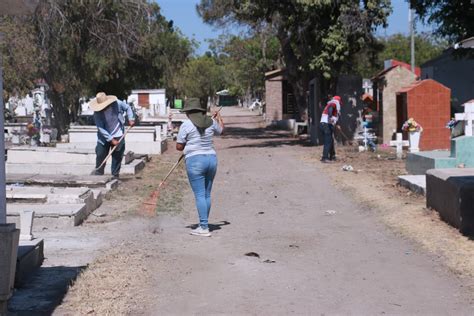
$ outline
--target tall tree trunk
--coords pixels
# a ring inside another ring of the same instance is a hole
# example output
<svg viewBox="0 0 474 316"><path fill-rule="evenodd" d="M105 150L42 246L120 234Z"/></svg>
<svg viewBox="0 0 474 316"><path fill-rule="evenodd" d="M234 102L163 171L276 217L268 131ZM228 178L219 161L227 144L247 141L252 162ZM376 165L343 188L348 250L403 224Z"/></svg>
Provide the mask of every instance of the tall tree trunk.
<svg viewBox="0 0 474 316"><path fill-rule="evenodd" d="M50 100L52 101L54 117L54 124L58 131L58 137L66 133L70 122L70 117L68 108L66 105L64 93L59 93L53 90L52 90L49 95Z"/></svg>
<svg viewBox="0 0 474 316"><path fill-rule="evenodd" d="M307 91L309 82L307 73L299 69L299 65L298 58L294 52L293 48L291 46L290 38L283 29L278 32L278 36L282 49L282 51L286 65L286 70L289 84L292 86L296 104L298 109L299 115L299 119L303 120L303 121L307 119L307 110L308 106L307 101Z"/></svg>

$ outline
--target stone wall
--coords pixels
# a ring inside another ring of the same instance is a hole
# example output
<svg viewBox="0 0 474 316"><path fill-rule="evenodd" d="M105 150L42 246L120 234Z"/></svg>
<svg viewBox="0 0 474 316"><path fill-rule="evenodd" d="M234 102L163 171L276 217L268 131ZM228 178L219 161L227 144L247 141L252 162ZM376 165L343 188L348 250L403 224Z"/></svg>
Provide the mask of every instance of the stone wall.
<svg viewBox="0 0 474 316"><path fill-rule="evenodd" d="M402 126L397 126L397 118L396 95L397 91L403 87L407 86L416 80L415 74L405 68L398 66L387 72L381 81L384 81L383 92L383 97L381 107L381 111L383 126L379 130L382 143L387 144L392 140L393 131L398 129ZM380 83L379 87L383 85Z"/></svg>
<svg viewBox="0 0 474 316"><path fill-rule="evenodd" d="M281 75L276 77L268 78L265 82L265 92L266 112L266 116L268 120L274 121L278 121L283 119L283 92L282 94L283 88L283 78Z"/></svg>
<svg viewBox="0 0 474 316"><path fill-rule="evenodd" d="M451 96L450 89L440 84L433 80L423 80L415 87L407 92L407 113L408 118L413 117L423 128L423 132L421 137L419 146L421 151L444 149L446 150L450 148L450 130L445 127L450 118L450 100Z"/></svg>

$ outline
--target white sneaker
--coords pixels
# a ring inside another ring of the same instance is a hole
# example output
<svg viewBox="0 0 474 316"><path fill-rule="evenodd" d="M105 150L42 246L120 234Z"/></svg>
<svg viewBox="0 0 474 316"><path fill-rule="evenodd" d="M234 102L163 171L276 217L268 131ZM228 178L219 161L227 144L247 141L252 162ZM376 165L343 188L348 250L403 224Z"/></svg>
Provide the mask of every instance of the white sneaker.
<svg viewBox="0 0 474 316"><path fill-rule="evenodd" d="M199 226L195 229L191 230L190 234L193 235L205 237L211 237L211 233L210 233L209 229L204 229L200 226Z"/></svg>

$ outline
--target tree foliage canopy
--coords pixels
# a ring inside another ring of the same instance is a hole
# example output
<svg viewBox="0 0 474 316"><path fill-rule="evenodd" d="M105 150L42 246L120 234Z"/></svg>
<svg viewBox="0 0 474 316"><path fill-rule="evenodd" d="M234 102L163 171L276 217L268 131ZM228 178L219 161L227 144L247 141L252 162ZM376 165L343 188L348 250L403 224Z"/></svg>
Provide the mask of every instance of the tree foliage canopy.
<svg viewBox="0 0 474 316"><path fill-rule="evenodd" d="M474 36L474 3L470 0L409 0L411 5L424 20L437 26L437 34L447 38L453 41L459 41Z"/></svg>
<svg viewBox="0 0 474 316"><path fill-rule="evenodd" d="M376 41L379 46L375 51L363 50L356 56L355 71L364 77L370 78L384 67L384 61L390 59L395 59L409 64L411 61L410 47L411 41L410 36L399 33L385 37L378 37ZM438 38L428 33L423 33L415 35L415 61L417 66L420 66L426 62L440 55L448 45L446 41Z"/></svg>
<svg viewBox="0 0 474 316"><path fill-rule="evenodd" d="M58 127L62 132L79 111L79 97L95 95L98 90L124 98L132 88L148 88L170 84L172 92L173 78L192 53L192 43L174 29L172 23L162 16L158 4L143 0L103 1L75 1L41 0L32 19L26 20L2 18L0 27L6 30L7 38L11 39L20 38L28 43L30 48L22 51L15 46L25 45L11 40L7 41L3 48L4 53L15 49L20 55L6 59L6 78L13 78L15 69L23 64L17 60L29 60L29 66L27 75L6 85L6 89L13 90L12 86L25 88L32 79L43 78L51 88L49 93Z"/></svg>
<svg viewBox="0 0 474 316"><path fill-rule="evenodd" d="M296 102L302 114L306 108L306 91L310 73L314 72L326 80L335 80L344 68L348 68L354 56L361 48L372 44L373 40L372 34L376 27L386 25L386 19L391 10L390 0L364 0L360 1L344 0L339 1L321 0L283 0L279 1L261 0L202 0L197 7L199 13L204 20L211 24L239 23L247 25L255 30L266 24L270 25L279 42L285 67L296 98Z"/></svg>

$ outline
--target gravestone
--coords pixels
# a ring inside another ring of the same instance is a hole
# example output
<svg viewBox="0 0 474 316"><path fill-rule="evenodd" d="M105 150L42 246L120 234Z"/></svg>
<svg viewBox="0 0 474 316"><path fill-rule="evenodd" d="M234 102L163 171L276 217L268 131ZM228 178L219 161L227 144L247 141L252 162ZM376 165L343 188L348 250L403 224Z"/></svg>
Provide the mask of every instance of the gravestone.
<svg viewBox="0 0 474 316"><path fill-rule="evenodd" d="M394 141L390 141L390 146L395 147L396 147L396 151L397 159L402 159L403 151L403 146L407 146L409 145L409 141L405 140L403 140L403 136L402 133L397 133L396 136L396 140Z"/></svg>
<svg viewBox="0 0 474 316"><path fill-rule="evenodd" d="M26 116L27 114L27 108L22 104L17 104L19 105L15 108L14 113L15 116Z"/></svg>
<svg viewBox="0 0 474 316"><path fill-rule="evenodd" d="M20 240L25 240L29 241L33 240L33 234L32 234L34 215L34 211L30 211L26 210L20 213Z"/></svg>
<svg viewBox="0 0 474 316"><path fill-rule="evenodd" d="M6 170L7 174L39 174L56 175L60 174L81 175L88 175L95 169L96 159L96 155L93 149L68 149L45 147L40 147L30 148L20 147L10 149L7 155ZM121 174L135 174L145 167L145 159L140 158L136 159L134 153L130 151L126 151L122 161ZM110 162L111 158L110 156L105 171L106 175L110 173Z"/></svg>
<svg viewBox="0 0 474 316"><path fill-rule="evenodd" d="M474 100L472 100L462 105L464 108L464 113L456 113L455 116L455 120L458 121L463 121L465 122L464 127L464 132L465 136L473 136L473 132L474 110Z"/></svg>

